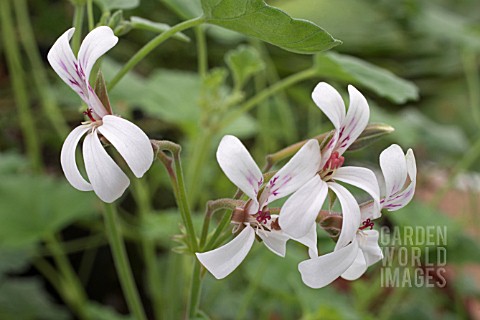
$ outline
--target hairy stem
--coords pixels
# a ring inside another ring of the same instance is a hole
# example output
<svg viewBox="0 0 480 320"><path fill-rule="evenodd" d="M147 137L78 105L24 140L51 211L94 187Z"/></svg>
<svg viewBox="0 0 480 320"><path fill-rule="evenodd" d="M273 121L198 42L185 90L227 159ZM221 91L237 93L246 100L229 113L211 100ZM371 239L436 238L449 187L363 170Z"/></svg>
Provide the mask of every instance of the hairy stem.
<svg viewBox="0 0 480 320"><path fill-rule="evenodd" d="M164 141L152 140L152 143L157 152L157 157L165 166L169 174L177 204L179 208L183 221L187 231L187 235L191 251L194 252L198 251L198 246L195 229L193 225L192 216L187 198L185 183L180 155L181 151L181 146L169 141ZM173 156L173 169L171 160L164 155L162 151L169 151Z"/></svg>

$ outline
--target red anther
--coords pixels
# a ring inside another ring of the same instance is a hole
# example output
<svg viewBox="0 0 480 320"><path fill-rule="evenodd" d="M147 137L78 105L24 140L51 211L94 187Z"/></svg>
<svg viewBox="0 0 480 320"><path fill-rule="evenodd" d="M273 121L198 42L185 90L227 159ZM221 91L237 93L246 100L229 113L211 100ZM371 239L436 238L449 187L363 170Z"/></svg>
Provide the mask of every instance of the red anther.
<svg viewBox="0 0 480 320"><path fill-rule="evenodd" d="M256 218L257 222L264 224L266 224L268 219L269 221L271 218L270 213L267 211L259 211L257 214L259 215Z"/></svg>
<svg viewBox="0 0 480 320"><path fill-rule="evenodd" d="M374 222L369 219L367 219L361 224L364 226L359 227L359 230L363 230L369 227L370 227L370 230L372 230L374 225Z"/></svg>
<svg viewBox="0 0 480 320"><path fill-rule="evenodd" d="M92 108L88 108L87 110L82 113L87 116L88 116L89 119L93 122L97 121L96 120L93 116L93 112Z"/></svg>

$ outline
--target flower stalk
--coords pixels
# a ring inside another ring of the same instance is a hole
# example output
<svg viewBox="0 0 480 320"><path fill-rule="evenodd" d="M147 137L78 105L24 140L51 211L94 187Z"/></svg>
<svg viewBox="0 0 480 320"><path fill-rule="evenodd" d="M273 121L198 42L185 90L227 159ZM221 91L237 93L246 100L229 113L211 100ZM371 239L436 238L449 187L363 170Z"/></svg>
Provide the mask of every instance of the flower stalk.
<svg viewBox="0 0 480 320"><path fill-rule="evenodd" d="M198 250L198 246L195 229L194 228L189 204L187 198L185 183L180 155L181 151L181 146L169 141L152 140L152 144L156 150L156 156L164 165L170 177L175 197L185 226L187 230L187 234L189 241L190 250L194 252ZM173 158L168 158L162 151L168 151L172 154Z"/></svg>
<svg viewBox="0 0 480 320"><path fill-rule="evenodd" d="M136 320L146 320L146 317L134 279L127 256L125 245L123 241L122 236L118 227L119 223L115 206L111 204L105 204L104 208L106 232L109 240L115 265L118 273L120 283L126 299L129 308Z"/></svg>

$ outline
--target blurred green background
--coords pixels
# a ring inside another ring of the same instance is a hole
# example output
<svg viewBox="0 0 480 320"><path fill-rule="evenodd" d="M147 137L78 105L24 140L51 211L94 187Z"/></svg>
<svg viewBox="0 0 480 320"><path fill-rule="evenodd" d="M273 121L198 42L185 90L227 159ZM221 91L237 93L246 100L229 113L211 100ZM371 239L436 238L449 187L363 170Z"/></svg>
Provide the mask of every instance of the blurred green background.
<svg viewBox="0 0 480 320"><path fill-rule="evenodd" d="M384 214L380 224L387 227L448 226L446 287L402 286L387 288L381 286L382 263L375 264L360 280L349 282L340 279L324 289L310 290L301 281L296 264L306 258L303 248L289 243L287 259L280 259L257 243L243 264L226 279L218 281L206 274L200 308L213 319L480 319L480 160L480 3L474 0L446 1L384 0L278 0L268 2L295 17L313 21L344 43L325 53L314 56L291 53L252 38L213 26L205 27L209 72L203 79L197 72L197 34L192 30L184 31L184 37L169 40L156 49L109 93L114 112L132 120L152 138L175 141L184 147L183 157L191 203L199 230L206 200L232 196L235 188L222 174L214 158L214 151L223 133L236 134L248 147L261 167L265 156L291 144L331 129L331 125L309 97L316 83L327 80L345 95L347 84L352 83L368 98L372 122L388 123L395 128L394 132L363 150L346 154L347 163L360 163L378 171L378 155L393 142L414 150L418 168L417 191L413 202L400 211ZM46 61L46 54L57 37L72 26L75 5L68 1L10 1L8 14L3 3L0 28L0 319L73 319L74 315L64 302L68 289L61 294L55 284L55 269L63 264L50 256L54 245L61 239L61 248L89 296L88 309L94 319L126 319L127 308L117 279L101 220L101 205L92 193L83 193L73 189L64 178L58 161L61 145L68 132L82 120L80 100L54 73ZM127 240L128 252L147 312L153 318L150 288L156 287L162 298L161 312L164 319L182 319L188 290L192 257L178 254L181 249L171 236L181 233L180 220L166 173L160 163L155 165L119 202L123 233ZM99 21L106 6L114 13L123 8L122 26L134 22L133 16L171 25L201 13L198 2L182 0L103 1L94 2L95 21ZM220 132L205 134L218 112L292 74L315 65L319 75L296 84L262 102ZM123 63L159 32L135 27L120 37L119 44L103 58L101 69L108 82ZM160 284L149 283L140 246L143 238L155 244L160 268L156 271ZM242 89L234 88L228 57L240 53L249 76ZM320 252L324 253L334 247L324 232L319 237ZM30 155L25 131L33 131L38 149ZM13 44L17 49L12 62L5 59ZM148 198L148 207L140 209L137 204L140 197ZM15 38L6 37L5 32L14 32ZM82 38L88 29L85 21ZM434 247L422 252L433 253Z"/></svg>

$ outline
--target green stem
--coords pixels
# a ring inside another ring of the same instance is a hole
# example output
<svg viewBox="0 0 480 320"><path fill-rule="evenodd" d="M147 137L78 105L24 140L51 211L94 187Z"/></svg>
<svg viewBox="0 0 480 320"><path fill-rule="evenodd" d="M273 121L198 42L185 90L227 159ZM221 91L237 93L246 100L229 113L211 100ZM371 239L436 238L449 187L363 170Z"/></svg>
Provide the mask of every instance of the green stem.
<svg viewBox="0 0 480 320"><path fill-rule="evenodd" d="M9 1L3 0L0 3L0 21L3 31L2 37L4 42L5 54L12 83L13 90L17 107L18 108L20 125L26 144L27 153L33 168L37 172L42 171L43 163L42 163L40 142L38 138L39 136L35 127L34 119L29 104L28 93L25 80L25 75L22 66L20 51L18 47L17 38L14 30Z"/></svg>
<svg viewBox="0 0 480 320"><path fill-rule="evenodd" d="M149 291L152 302L153 310L155 315L155 319L162 319L162 298L160 273L160 268L157 262L156 253L156 248L153 239L145 237L141 237L142 247L142 251L147 272L148 284ZM134 183L133 194L138 206L139 215L145 224L146 219L152 214L152 210L150 202L149 191L143 180L133 179Z"/></svg>
<svg viewBox="0 0 480 320"><path fill-rule="evenodd" d="M136 285L135 284L133 276L123 240L119 230L119 223L115 206L111 204L105 204L105 222L107 235L109 239L115 265L124 294L129 308L136 320L146 320L145 314Z"/></svg>
<svg viewBox="0 0 480 320"><path fill-rule="evenodd" d="M202 285L201 268L200 264L196 258L195 260L192 275L192 279L190 291L189 301L187 306L187 310L188 318L191 319L197 318L196 317L200 300L201 287Z"/></svg>
<svg viewBox="0 0 480 320"><path fill-rule="evenodd" d="M51 88L49 84L47 75L41 58L39 53L29 15L26 0L16 0L14 3L20 37L27 56L32 66L31 73L40 99L44 114L51 124L61 140L68 134L68 127L54 96Z"/></svg>
<svg viewBox="0 0 480 320"><path fill-rule="evenodd" d="M190 210L186 193L185 183L182 168L181 166L180 151L173 154L173 157L175 165L175 170L177 178L178 190L178 195L177 199L180 207L184 212L185 219L184 223L185 223L192 247L192 249L194 252L198 251L198 246L194 226L193 228L192 216Z"/></svg>
<svg viewBox="0 0 480 320"><path fill-rule="evenodd" d="M73 25L75 29L75 32L73 36L72 43L72 48L73 52L76 56L80 47L80 41L82 33L82 29L85 9L84 4L75 4L75 9Z"/></svg>
<svg viewBox="0 0 480 320"><path fill-rule="evenodd" d="M87 3L87 13L88 25L89 31L93 30L94 28L94 21L93 10L93 6L92 4L93 0L87 0L86 5Z"/></svg>
<svg viewBox="0 0 480 320"><path fill-rule="evenodd" d="M86 294L80 281L64 253L62 248L55 236L51 235L46 238L46 244L48 248L52 253L54 260L62 275L63 285L61 285L64 297L81 319L89 319L88 313L85 308L87 300Z"/></svg>
<svg viewBox="0 0 480 320"><path fill-rule="evenodd" d="M46 260L40 257L33 260L32 264L53 287L62 298L66 304L69 304L69 300L64 296L64 290L58 274L54 267Z"/></svg>
<svg viewBox="0 0 480 320"><path fill-rule="evenodd" d="M299 82L313 77L317 75L316 70L312 69L308 69L294 74L277 82L273 85L263 90L248 100L244 103L237 109L233 111L215 128L217 132L221 129L226 127L234 121L240 116L247 112L264 100L268 98L274 94L287 88Z"/></svg>
<svg viewBox="0 0 480 320"><path fill-rule="evenodd" d="M437 207L444 196L451 188L455 179L458 175L460 173L468 169L480 156L480 137L477 137L476 142L464 156L461 160L457 162L452 171L447 181L439 191L438 190L429 204L433 207Z"/></svg>
<svg viewBox="0 0 480 320"><path fill-rule="evenodd" d="M185 183L180 156L181 150L181 146L169 141L164 141L152 140L152 143L157 152L157 157L164 165L170 177L175 197L185 226L187 230L187 236L189 240L190 249L194 252L198 252L198 245L195 230L193 225L191 212L187 198ZM172 166L172 159L167 156L162 152L166 150L173 154L173 169Z"/></svg>
<svg viewBox="0 0 480 320"><path fill-rule="evenodd" d="M207 202L202 230L199 247L203 249L205 245L207 239L209 227L212 215L217 211L221 209L228 209L233 210L239 206L244 205L244 201L231 199L229 197L224 199L211 200Z"/></svg>
<svg viewBox="0 0 480 320"><path fill-rule="evenodd" d="M219 237L226 228L230 225L231 219L231 210L225 212L221 220L214 233L203 249L203 251L208 251L212 249L215 245L216 244Z"/></svg>
<svg viewBox="0 0 480 320"><path fill-rule="evenodd" d="M113 78L108 85L108 90L112 90L115 86L126 74L130 70L143 59L152 51L159 45L169 38L175 34L184 30L201 24L205 21L205 17L199 17L189 20L185 21L174 26L165 32L159 35L153 39L149 42L134 55L122 68Z"/></svg>
<svg viewBox="0 0 480 320"><path fill-rule="evenodd" d="M208 70L208 58L207 51L206 38L205 31L203 26L200 25L195 27L195 34L197 42L198 64L198 70L199 74L203 79L206 75Z"/></svg>

